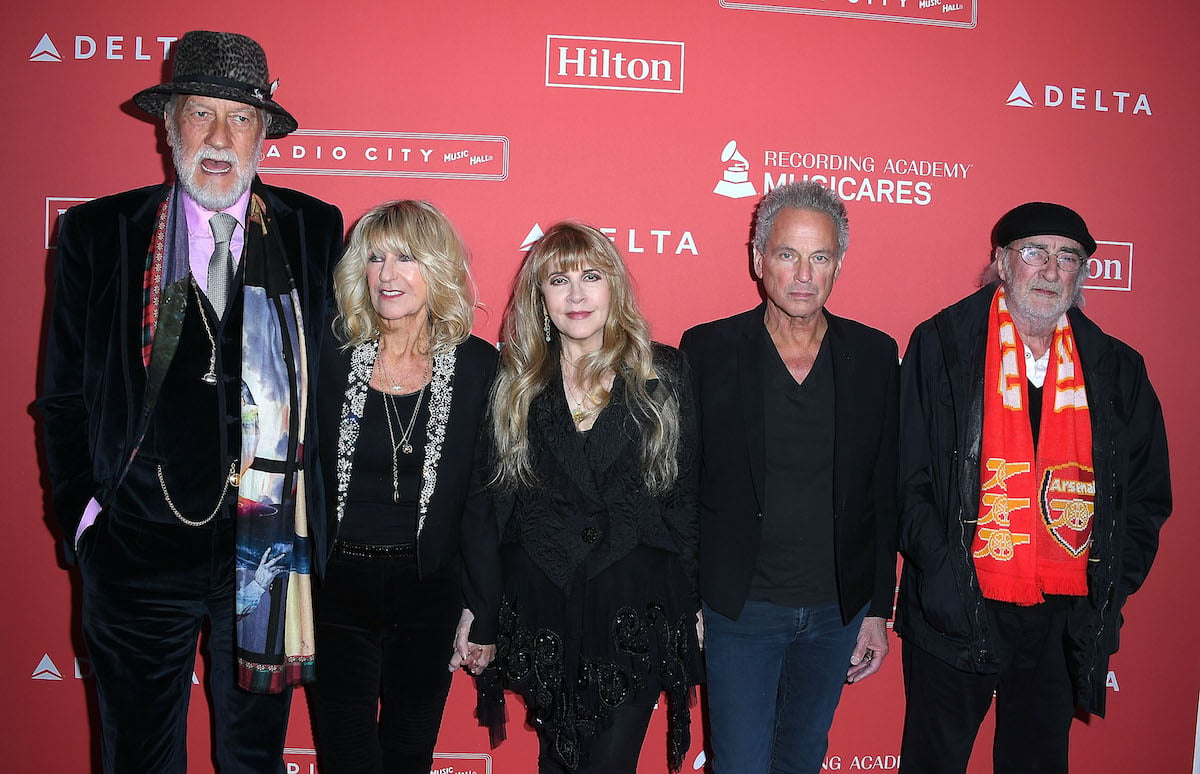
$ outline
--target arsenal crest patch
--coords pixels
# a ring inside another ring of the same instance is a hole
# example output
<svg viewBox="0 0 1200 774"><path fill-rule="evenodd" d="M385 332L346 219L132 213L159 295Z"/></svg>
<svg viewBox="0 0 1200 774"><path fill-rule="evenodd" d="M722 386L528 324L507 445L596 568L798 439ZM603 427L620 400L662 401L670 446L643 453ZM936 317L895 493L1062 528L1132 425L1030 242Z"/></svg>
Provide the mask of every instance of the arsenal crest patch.
<svg viewBox="0 0 1200 774"><path fill-rule="evenodd" d="M1094 509L1095 481L1093 469L1076 463L1067 463L1062 465L1046 467L1039 490L1040 508L1044 522L1051 536L1075 558L1087 551L1090 542Z"/></svg>

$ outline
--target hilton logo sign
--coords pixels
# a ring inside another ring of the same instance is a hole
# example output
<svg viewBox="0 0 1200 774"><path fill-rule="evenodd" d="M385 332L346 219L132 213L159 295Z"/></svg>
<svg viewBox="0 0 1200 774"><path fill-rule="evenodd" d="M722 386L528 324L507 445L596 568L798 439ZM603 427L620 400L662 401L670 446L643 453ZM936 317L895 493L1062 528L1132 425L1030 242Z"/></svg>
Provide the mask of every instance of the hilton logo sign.
<svg viewBox="0 0 1200 774"><path fill-rule="evenodd" d="M573 88L683 93L684 43L679 42L613 38L598 38L560 35L547 35L545 86Z"/></svg>
<svg viewBox="0 0 1200 774"><path fill-rule="evenodd" d="M1098 241L1097 250L1089 259L1087 265L1088 277L1084 285L1085 290L1109 290L1132 291L1133 256L1134 250L1133 243L1127 242Z"/></svg>

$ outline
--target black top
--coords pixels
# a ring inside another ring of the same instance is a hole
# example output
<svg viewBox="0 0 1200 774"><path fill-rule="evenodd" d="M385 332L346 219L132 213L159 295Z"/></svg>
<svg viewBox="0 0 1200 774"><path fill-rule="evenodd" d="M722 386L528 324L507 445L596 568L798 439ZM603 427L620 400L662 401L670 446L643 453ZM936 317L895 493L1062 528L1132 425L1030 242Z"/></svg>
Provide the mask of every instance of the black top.
<svg viewBox="0 0 1200 774"><path fill-rule="evenodd" d="M1044 398L1044 391L1042 387L1037 387L1030 381L1027 386L1028 388L1028 413L1031 426L1033 444L1036 451L1039 439L1040 423L1042 412L1042 402Z"/></svg>
<svg viewBox="0 0 1200 774"><path fill-rule="evenodd" d="M368 388L359 438L354 453L354 465L348 489L345 512L338 536L338 540L379 545L413 544L416 539L418 498L427 435L428 397L423 395L410 438L413 453L409 454L393 449L392 438L399 446L402 435L401 425L406 427L411 420L418 393L386 397L390 404L386 409L384 393ZM399 500L394 500L393 459L396 463ZM395 410L391 415L391 433L388 427L388 416L393 406Z"/></svg>
<svg viewBox="0 0 1200 774"><path fill-rule="evenodd" d="M759 346L763 347L765 430L765 496L761 542L748 598L793 607L822 605L837 602L834 562L833 509L834 387L830 349L824 342L803 384L796 383L764 326Z"/></svg>

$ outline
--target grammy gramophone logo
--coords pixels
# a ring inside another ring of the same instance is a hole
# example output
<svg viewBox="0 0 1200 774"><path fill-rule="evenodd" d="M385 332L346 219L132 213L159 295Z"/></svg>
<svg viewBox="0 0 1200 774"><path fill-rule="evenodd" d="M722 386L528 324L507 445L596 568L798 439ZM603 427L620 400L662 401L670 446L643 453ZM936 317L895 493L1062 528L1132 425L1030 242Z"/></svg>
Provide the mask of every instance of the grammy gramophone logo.
<svg viewBox="0 0 1200 774"><path fill-rule="evenodd" d="M736 140L730 140L725 146L721 154L721 162L727 165L724 170L721 179L713 190L713 193L730 198L737 199L758 195L755 187L749 180L749 164L746 158L738 151Z"/></svg>

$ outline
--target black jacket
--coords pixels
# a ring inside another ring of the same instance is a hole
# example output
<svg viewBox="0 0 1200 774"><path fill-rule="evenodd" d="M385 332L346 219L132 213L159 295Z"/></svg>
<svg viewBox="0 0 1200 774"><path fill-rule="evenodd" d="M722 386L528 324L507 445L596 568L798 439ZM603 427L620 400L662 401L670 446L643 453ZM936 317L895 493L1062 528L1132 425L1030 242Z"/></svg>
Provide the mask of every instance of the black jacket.
<svg viewBox="0 0 1200 774"><path fill-rule="evenodd" d="M148 385L141 350L144 270L159 207L168 187L159 185L113 195L73 207L62 218L55 264L55 280L39 405L41 411L55 516L62 530L67 561L74 562L74 535L89 499L108 504L120 482L119 478L146 421L142 409ZM263 185L256 179L253 190L262 192L281 238L303 308L310 375L314 372L330 296L329 276L342 245L342 218L337 208L299 192ZM321 546L325 533L316 519L310 526L315 544ZM186 450L186 439L179 439L180 449Z"/></svg>
<svg viewBox="0 0 1200 774"><path fill-rule="evenodd" d="M482 491L479 479L486 458L480 440L483 420L498 358L496 347L472 335L456 347L454 369L448 392L449 410L432 490L423 498L428 504L419 530L417 558L420 575L425 577L442 567L458 565L461 549L461 527L464 511L469 508L488 509L488 498ZM325 528L329 538L324 557L328 554L337 535L338 463L352 464L354 448L341 437L342 418L348 399L347 390L353 348L341 351L334 335L328 334L321 359L317 404L320 468L324 484ZM364 421L385 422L384 416L364 417ZM429 401L435 401L431 386Z"/></svg>
<svg viewBox="0 0 1200 774"><path fill-rule="evenodd" d="M700 483L700 590L705 603L723 615L737 619L743 608L757 561L761 534L765 455L764 372L758 336L763 336L765 305L744 313L689 329L680 344L692 367L701 444ZM839 602L843 619L848 622L868 602L868 615L890 619L895 591L896 551L896 471L898 408L898 362L896 341L879 331L827 312L829 345L833 356L835 389L834 512L835 568Z"/></svg>
<svg viewBox="0 0 1200 774"><path fill-rule="evenodd" d="M960 670L977 673L998 672L989 619L970 554L979 497L984 359L989 307L997 286L991 284L920 325L912 334L901 372L901 550L905 558L895 628L902 637ZM1078 706L1102 717L1109 656L1117 650L1122 604L1143 583L1157 549L1159 528L1172 510L1167 447L1161 408L1147 376L1142 358L1132 348L1105 334L1077 308L1067 313L1081 357L1091 418L1096 489L1092 544L1089 551L1088 596L1077 599L1069 613L1070 662Z"/></svg>
<svg viewBox="0 0 1200 774"><path fill-rule="evenodd" d="M554 584L565 590L577 576L591 580L639 546L661 548L678 556L688 587L677 590L694 600L693 611L700 608L695 579L698 532L695 493L695 422L686 364L678 351L656 343L653 360L659 378L647 382L647 389L656 400L660 390L670 390L679 400L680 429L677 482L665 492L655 496L644 485L640 456L641 433L625 401L625 380L619 376L614 380L610 401L588 432L587 443L575 429L560 381L554 380L530 405L528 423L531 464L540 481L537 488L520 487L514 492L496 491L491 515L479 522L475 510L467 516L472 522L464 527L468 604L476 614L471 640L480 643L495 642L502 586L499 551L501 541L516 541Z"/></svg>

